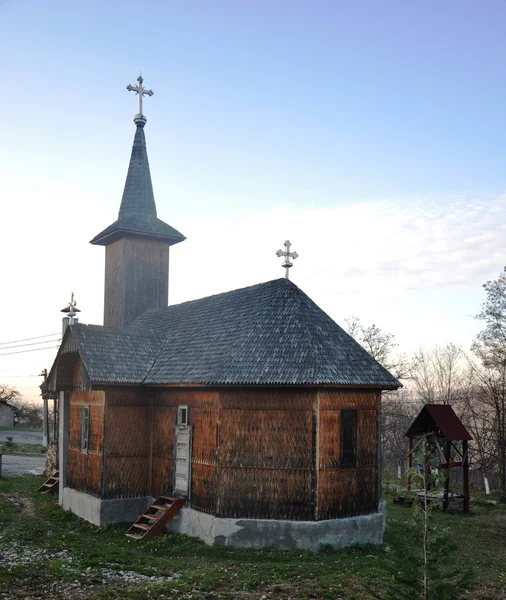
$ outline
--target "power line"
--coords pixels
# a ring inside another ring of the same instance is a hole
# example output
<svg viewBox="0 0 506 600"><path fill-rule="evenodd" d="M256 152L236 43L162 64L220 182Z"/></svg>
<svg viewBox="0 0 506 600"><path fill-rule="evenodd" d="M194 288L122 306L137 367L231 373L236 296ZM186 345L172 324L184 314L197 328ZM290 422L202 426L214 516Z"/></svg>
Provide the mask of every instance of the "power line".
<svg viewBox="0 0 506 600"><path fill-rule="evenodd" d="M42 340L42 341L27 343L29 344L22 344L11 346L5 346L0 348L0 350L2 350L22 348L29 346L44 344L53 342L54 341L62 341L60 340Z"/></svg>
<svg viewBox="0 0 506 600"><path fill-rule="evenodd" d="M0 342L0 346L2 346L8 344L14 344L19 342L30 341L35 339L39 339L43 338L52 337L56 335L60 335L60 331L55 333L45 335L32 337L30 338L26 338L18 340L13 340L5 342ZM50 341L52 340L47 340Z"/></svg>
<svg viewBox="0 0 506 600"><path fill-rule="evenodd" d="M42 377L42 375L0 375L0 379L21 378L25 378Z"/></svg>
<svg viewBox="0 0 506 600"><path fill-rule="evenodd" d="M22 350L14 352L4 353L0 354L0 356L6 356L15 354L31 352L45 350L56 348L59 348L59 346L47 346L49 347L31 349L27 350Z"/></svg>

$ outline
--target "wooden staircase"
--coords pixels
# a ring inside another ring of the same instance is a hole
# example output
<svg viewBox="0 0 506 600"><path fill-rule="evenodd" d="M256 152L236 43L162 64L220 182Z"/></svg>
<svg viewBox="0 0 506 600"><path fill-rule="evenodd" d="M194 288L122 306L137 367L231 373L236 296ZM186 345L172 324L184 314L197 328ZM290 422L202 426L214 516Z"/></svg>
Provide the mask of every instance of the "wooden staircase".
<svg viewBox="0 0 506 600"><path fill-rule="evenodd" d="M59 489L59 471L55 471L51 477L38 489L39 492L47 494L54 494L58 493Z"/></svg>
<svg viewBox="0 0 506 600"><path fill-rule="evenodd" d="M177 498L166 496L159 496L155 501L131 526L126 533L127 536L137 540L147 537L154 537L163 532L167 524L180 510L184 506L185 500L182 498Z"/></svg>

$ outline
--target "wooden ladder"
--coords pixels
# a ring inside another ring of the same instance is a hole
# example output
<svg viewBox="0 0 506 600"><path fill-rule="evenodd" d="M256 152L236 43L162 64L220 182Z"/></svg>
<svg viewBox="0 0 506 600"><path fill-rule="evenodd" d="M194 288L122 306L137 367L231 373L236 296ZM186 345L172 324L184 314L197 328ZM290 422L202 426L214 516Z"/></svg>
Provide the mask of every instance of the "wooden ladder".
<svg viewBox="0 0 506 600"><path fill-rule="evenodd" d="M51 477L38 489L39 492L47 494L54 494L58 493L59 487L59 471L55 471Z"/></svg>
<svg viewBox="0 0 506 600"><path fill-rule="evenodd" d="M184 506L185 500L182 498L177 498L166 496L159 496L152 505L148 507L144 513L133 523L126 533L127 536L138 540L146 537L154 537L163 532L167 524L180 510Z"/></svg>

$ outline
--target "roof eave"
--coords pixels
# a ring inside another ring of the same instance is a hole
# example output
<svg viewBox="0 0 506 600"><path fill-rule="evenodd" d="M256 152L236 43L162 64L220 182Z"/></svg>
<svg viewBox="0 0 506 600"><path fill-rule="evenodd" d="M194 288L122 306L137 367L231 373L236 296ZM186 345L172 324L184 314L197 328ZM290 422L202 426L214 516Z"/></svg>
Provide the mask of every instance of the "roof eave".
<svg viewBox="0 0 506 600"><path fill-rule="evenodd" d="M102 232L93 238L89 243L93 245L99 245L106 246L124 237L132 237L144 239L153 239L165 242L170 246L174 245L183 241L187 238L181 234L180 236L166 236L158 234L142 232L137 231L124 228L119 228L115 230L107 233Z"/></svg>
<svg viewBox="0 0 506 600"><path fill-rule="evenodd" d="M159 388L170 388L193 387L205 388L206 387L220 387L224 388L239 387L253 387L264 388L268 387L307 388L328 388L351 389L362 388L373 389L379 391L396 390L399 386L388 386L384 384L375 385L373 384L361 384L351 383L347 384L325 383L291 383L269 382L263 383L241 382L226 383L220 382L179 382L157 383L134 381L91 380L92 386L122 386L122 385Z"/></svg>

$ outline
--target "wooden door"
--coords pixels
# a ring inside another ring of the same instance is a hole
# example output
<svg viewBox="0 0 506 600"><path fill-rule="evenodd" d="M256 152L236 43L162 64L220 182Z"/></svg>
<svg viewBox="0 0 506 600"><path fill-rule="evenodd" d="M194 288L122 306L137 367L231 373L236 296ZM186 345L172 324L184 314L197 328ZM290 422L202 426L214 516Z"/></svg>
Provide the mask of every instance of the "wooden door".
<svg viewBox="0 0 506 600"><path fill-rule="evenodd" d="M187 425L177 425L175 433L175 462L174 485L173 492L176 496L190 498L191 470L192 427Z"/></svg>

